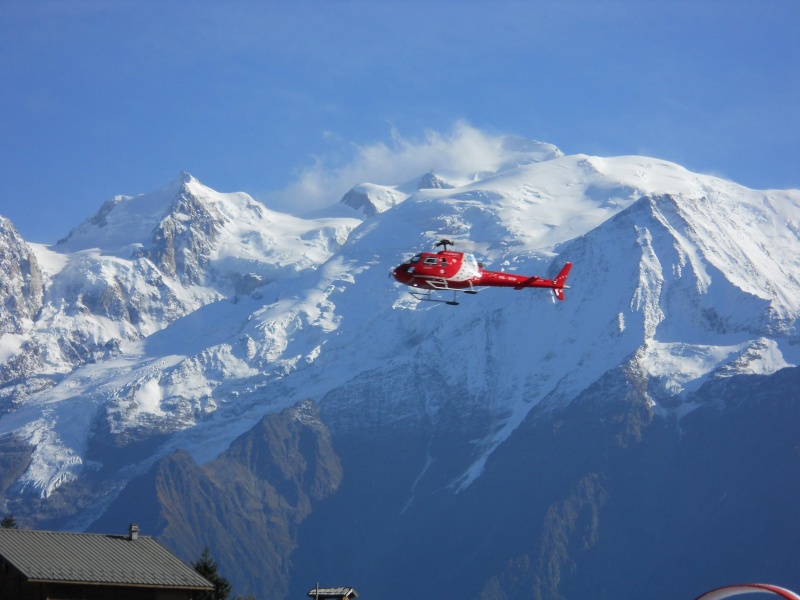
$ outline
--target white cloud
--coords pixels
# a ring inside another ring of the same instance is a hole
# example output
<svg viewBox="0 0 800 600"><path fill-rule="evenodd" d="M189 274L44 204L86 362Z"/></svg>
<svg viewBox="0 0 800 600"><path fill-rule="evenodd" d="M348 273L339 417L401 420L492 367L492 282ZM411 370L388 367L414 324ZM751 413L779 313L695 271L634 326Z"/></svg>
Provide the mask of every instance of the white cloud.
<svg viewBox="0 0 800 600"><path fill-rule="evenodd" d="M379 141L366 146L350 145L351 157L342 164L334 165L333 157L317 156L315 164L299 172L298 176L285 188L277 192L266 194L265 203L273 209L295 213L322 208L335 204L353 186L364 182L388 185L395 185L415 179L432 170L444 176L458 177L481 171L493 171L520 154L520 150L506 143L507 137L491 135L464 122L456 122L450 132L426 131L420 140L413 140L403 137L398 130L392 130L389 143Z"/></svg>

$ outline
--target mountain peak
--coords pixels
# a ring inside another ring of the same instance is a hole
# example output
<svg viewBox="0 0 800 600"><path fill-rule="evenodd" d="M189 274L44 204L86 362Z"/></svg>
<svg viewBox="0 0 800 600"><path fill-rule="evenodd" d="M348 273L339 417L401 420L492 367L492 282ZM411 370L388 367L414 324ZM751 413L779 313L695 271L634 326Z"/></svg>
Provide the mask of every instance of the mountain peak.
<svg viewBox="0 0 800 600"><path fill-rule="evenodd" d="M163 221L176 211L181 212L188 198L195 198L201 203L205 203L205 198L214 194L213 190L207 188L188 172L182 171L175 180L155 191L134 196L120 195L104 202L97 213L70 231L69 235L57 242L60 252L73 252L97 247L104 253L122 256L130 256L132 246L147 246L151 243L154 232Z"/></svg>
<svg viewBox="0 0 800 600"><path fill-rule="evenodd" d="M363 183L355 186L344 195L340 202L345 205L350 207L368 217L372 217L385 211L402 202L409 196L392 186L386 186L367 183Z"/></svg>
<svg viewBox="0 0 800 600"><path fill-rule="evenodd" d="M197 182L197 180L194 176L189 173L185 171L181 171L177 180L181 183L186 183Z"/></svg>
<svg viewBox="0 0 800 600"><path fill-rule="evenodd" d="M417 187L419 190L426 189L453 189L455 186L449 183L437 175L432 171L430 171L422 176L418 182Z"/></svg>

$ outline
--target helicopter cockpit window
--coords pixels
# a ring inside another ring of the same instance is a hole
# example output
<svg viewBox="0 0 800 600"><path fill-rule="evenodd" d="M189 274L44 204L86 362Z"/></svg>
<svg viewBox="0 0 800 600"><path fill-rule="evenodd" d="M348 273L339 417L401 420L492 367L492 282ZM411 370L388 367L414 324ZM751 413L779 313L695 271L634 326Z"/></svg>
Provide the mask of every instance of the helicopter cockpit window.
<svg viewBox="0 0 800 600"><path fill-rule="evenodd" d="M408 261L410 264L414 264L418 262L421 258L421 255L419 254L417 255L416 255Z"/></svg>

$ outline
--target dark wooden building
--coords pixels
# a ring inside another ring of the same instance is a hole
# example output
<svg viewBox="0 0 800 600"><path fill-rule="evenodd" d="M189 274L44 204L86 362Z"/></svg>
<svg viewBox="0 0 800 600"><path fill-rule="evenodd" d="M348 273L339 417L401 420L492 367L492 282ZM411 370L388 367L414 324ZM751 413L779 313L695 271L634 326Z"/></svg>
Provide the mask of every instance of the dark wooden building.
<svg viewBox="0 0 800 600"><path fill-rule="evenodd" d="M132 524L128 536L40 531L16 529L0 529L0 599L10 600L190 600L194 591L213 591L213 585L151 537L138 535L138 527Z"/></svg>

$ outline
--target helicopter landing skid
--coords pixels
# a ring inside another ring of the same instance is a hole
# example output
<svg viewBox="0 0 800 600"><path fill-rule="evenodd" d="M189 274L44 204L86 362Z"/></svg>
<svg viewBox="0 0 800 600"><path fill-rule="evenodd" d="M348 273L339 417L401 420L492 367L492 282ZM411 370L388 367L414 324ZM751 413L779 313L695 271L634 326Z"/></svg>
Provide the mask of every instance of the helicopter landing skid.
<svg viewBox="0 0 800 600"><path fill-rule="evenodd" d="M467 290L453 290L453 296L452 300L448 300L431 297L433 293L433 290L424 291L408 291L415 298L421 301L444 303L448 305L455 306L460 304L457 300L457 294L460 292L468 294L477 294L478 290L471 289Z"/></svg>

